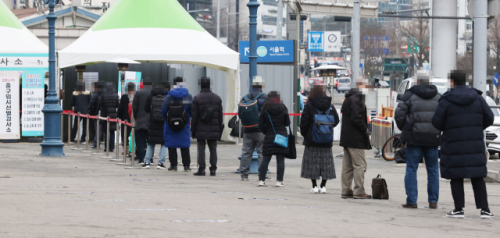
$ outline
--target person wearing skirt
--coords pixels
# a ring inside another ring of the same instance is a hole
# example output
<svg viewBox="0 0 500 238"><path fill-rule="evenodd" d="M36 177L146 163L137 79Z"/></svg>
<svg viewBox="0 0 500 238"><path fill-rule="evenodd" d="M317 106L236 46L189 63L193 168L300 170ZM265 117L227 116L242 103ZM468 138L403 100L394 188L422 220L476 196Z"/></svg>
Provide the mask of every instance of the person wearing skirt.
<svg viewBox="0 0 500 238"><path fill-rule="evenodd" d="M322 114L331 109L329 115L333 115L335 119L334 127L338 125L339 121L338 113L331 103L331 97L326 96L326 92L322 86L314 86L309 96L301 117L300 129L304 139L303 145L305 145L304 155L302 161L301 177L303 178L310 179L312 183L311 193L326 193L326 184L327 180L335 179L336 177L333 154L332 149L333 143L321 144L315 143L313 140L312 129L314 122L314 116L319 110ZM317 185L317 180L322 179L320 187L319 189Z"/></svg>

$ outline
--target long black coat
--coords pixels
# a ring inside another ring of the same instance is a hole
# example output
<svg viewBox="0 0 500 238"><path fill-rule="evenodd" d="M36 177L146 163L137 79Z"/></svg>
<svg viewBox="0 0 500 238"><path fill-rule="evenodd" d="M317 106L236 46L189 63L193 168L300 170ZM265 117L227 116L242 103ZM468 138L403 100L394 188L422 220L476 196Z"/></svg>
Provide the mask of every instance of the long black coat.
<svg viewBox="0 0 500 238"><path fill-rule="evenodd" d="M129 110L129 103L130 103L128 94L123 94L120 100L119 106L118 108L117 117L121 119L122 120L130 121L130 117L128 112Z"/></svg>
<svg viewBox="0 0 500 238"><path fill-rule="evenodd" d="M113 119L117 119L117 109L119 105L119 99L117 94L115 93L106 93L108 94L103 94L100 98L99 104L100 106L99 107L101 111L101 117L109 117ZM110 122L110 131L115 131L116 129L116 123L112 122ZM102 121L103 125L106 125L106 121Z"/></svg>
<svg viewBox="0 0 500 238"><path fill-rule="evenodd" d="M98 115L100 109L99 107L99 103L101 95L100 93L96 92L92 92L90 96L90 100L88 110L88 114L93 116Z"/></svg>
<svg viewBox="0 0 500 238"><path fill-rule="evenodd" d="M139 130L148 130L149 118L149 114L145 110L146 101L150 94L151 94L151 90L144 89L142 90L137 92L134 97L132 104L132 111L135 121L135 126L136 131Z"/></svg>
<svg viewBox="0 0 500 238"><path fill-rule="evenodd" d="M439 102L439 105L432 120L434 127L443 132L442 138L440 163L441 177L448 179L471 178L483 178L487 176L487 169L486 165L487 161L484 138L484 130L494 123L494 115L482 96L482 92L476 90L472 88L460 87L451 90L443 95Z"/></svg>
<svg viewBox="0 0 500 238"><path fill-rule="evenodd" d="M203 88L199 94L193 98L193 104L192 111L191 132L193 138L206 140L213 139L218 140L221 135L223 123L223 112L222 101L220 97L209 89L205 89ZM212 105L214 109L210 123L201 122L200 118L205 109L208 105Z"/></svg>
<svg viewBox="0 0 500 238"><path fill-rule="evenodd" d="M333 115L335 119L334 127L339 124L339 117L337 112L335 108L331 102L331 97L323 96L317 97L309 98L306 104L302 113L300 124L301 133L304 138L303 145L307 146L316 147L332 147L334 143L324 144L316 144L313 140L312 128L314 124L314 115L318 113L316 109L320 110L321 112L325 112L330 109L329 115Z"/></svg>
<svg viewBox="0 0 500 238"><path fill-rule="evenodd" d="M150 114L149 118L148 133L148 143L164 145L164 122L154 121L152 113L153 112L152 103L151 103L154 96L160 95L162 94L166 95L167 91L164 89L160 87L155 87L151 92L146 101L146 105L144 109L146 112ZM161 110L161 104L157 109Z"/></svg>
<svg viewBox="0 0 500 238"><path fill-rule="evenodd" d="M71 104L74 108L74 113L88 114L88 108L90 104L91 96L89 91L74 91L72 96L71 99Z"/></svg>
<svg viewBox="0 0 500 238"><path fill-rule="evenodd" d="M288 132L287 128L290 124L290 120L288 111L284 104L280 103L266 103L263 108L259 118L259 127L265 135L263 147L263 155L267 155L288 154L288 148L284 148L274 144L275 137L275 133L273 130L269 116L271 117L276 133L284 136L288 138Z"/></svg>
<svg viewBox="0 0 500 238"><path fill-rule="evenodd" d="M367 115L367 111L366 106L364 102L364 95L356 89L352 89L344 96L346 97L343 104L341 108L342 116L342 124L340 142L340 146L344 147L370 150L371 148L369 137L367 134L368 128Z"/></svg>

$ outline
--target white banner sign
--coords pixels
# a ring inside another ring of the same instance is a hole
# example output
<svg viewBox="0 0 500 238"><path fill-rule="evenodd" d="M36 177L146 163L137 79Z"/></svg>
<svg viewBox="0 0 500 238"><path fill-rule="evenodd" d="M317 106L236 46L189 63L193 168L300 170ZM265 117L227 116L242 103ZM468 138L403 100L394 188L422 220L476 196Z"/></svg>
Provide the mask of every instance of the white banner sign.
<svg viewBox="0 0 500 238"><path fill-rule="evenodd" d="M0 139L20 139L19 99L20 98L19 91L20 82L19 81L20 76L20 72L15 72L5 71L0 73Z"/></svg>
<svg viewBox="0 0 500 238"><path fill-rule="evenodd" d="M324 52L341 52L342 43L341 36L341 32L339 31L325 31L324 34Z"/></svg>
<svg viewBox="0 0 500 238"><path fill-rule="evenodd" d="M42 110L44 106L45 94L44 86L45 76L45 70L31 70L29 71L24 71L22 81L22 136L44 136L44 116L41 110Z"/></svg>
<svg viewBox="0 0 500 238"><path fill-rule="evenodd" d="M3 68L37 68L42 67L40 68L45 68L49 66L48 61L48 57L42 57L44 56L36 57L24 57L4 56L0 56L0 69Z"/></svg>

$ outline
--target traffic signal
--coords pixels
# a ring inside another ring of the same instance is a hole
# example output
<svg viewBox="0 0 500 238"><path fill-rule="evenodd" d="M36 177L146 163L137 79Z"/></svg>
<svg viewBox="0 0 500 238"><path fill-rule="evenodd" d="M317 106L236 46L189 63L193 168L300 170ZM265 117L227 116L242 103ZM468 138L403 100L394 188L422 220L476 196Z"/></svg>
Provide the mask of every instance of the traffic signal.
<svg viewBox="0 0 500 238"><path fill-rule="evenodd" d="M290 20L296 20L296 14L290 14ZM307 15L301 15L301 19L300 20L302 21L307 20Z"/></svg>

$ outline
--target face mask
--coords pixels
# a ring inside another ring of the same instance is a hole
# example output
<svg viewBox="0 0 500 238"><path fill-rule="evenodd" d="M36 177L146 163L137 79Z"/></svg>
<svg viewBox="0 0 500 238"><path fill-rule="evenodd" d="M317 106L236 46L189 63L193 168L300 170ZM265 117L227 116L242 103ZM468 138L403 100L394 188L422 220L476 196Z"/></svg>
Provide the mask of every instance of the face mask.
<svg viewBox="0 0 500 238"><path fill-rule="evenodd" d="M132 103L134 98L134 94L128 94L129 99L130 103Z"/></svg>

